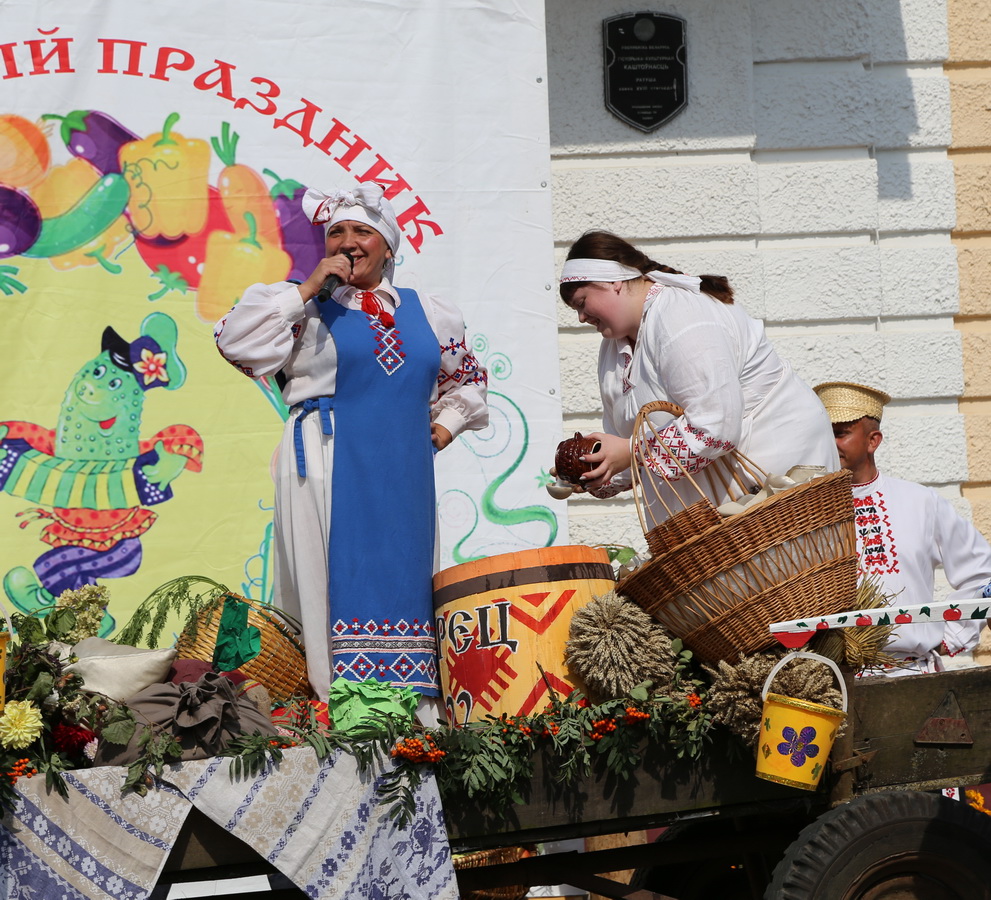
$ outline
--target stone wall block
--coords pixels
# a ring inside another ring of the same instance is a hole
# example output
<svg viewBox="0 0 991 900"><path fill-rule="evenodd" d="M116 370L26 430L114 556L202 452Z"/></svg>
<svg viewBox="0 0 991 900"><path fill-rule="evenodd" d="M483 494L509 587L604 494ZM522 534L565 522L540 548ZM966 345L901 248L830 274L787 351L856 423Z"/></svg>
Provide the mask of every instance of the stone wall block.
<svg viewBox="0 0 991 900"><path fill-rule="evenodd" d="M683 164L651 166L598 166L586 168L558 168L554 174L553 204L555 239L569 244L588 229L599 228L614 231L638 243L645 237L664 238L755 234L759 226L757 180L756 168L748 161L737 164Z"/></svg>
<svg viewBox="0 0 991 900"><path fill-rule="evenodd" d="M991 315L991 250L991 244L980 246L971 246L971 241L964 244L957 243L957 252L960 289L960 311L961 315L982 316Z"/></svg>
<svg viewBox="0 0 991 900"><path fill-rule="evenodd" d="M950 84L945 76L928 71L918 75L911 75L903 67L874 69L872 87L875 101L873 127L874 143L877 148L913 148L946 147L951 141Z"/></svg>
<svg viewBox="0 0 991 900"><path fill-rule="evenodd" d="M904 152L878 152L876 156L878 179L878 231L883 232L945 231L953 228L956 221L953 166L948 159L933 159L929 156L920 157Z"/></svg>
<svg viewBox="0 0 991 900"><path fill-rule="evenodd" d="M957 197L957 229L962 232L991 232L991 155L987 154L956 156L953 162L956 181Z"/></svg>
<svg viewBox="0 0 991 900"><path fill-rule="evenodd" d="M962 346L964 373L964 385L963 396L967 398L982 398L991 397L991 366L988 362L991 358L991 331L967 331L962 333Z"/></svg>
<svg viewBox="0 0 991 900"><path fill-rule="evenodd" d="M871 55L875 63L896 62L940 62L946 59L949 53L946 0L875 0L869 4L871 47Z"/></svg>
<svg viewBox="0 0 991 900"><path fill-rule="evenodd" d="M798 15L793 0L761 0L752 4L754 56L756 62L797 59L840 59L864 57L870 52L870 25L869 4L861 0L840 0L805 4Z"/></svg>
<svg viewBox="0 0 991 900"><path fill-rule="evenodd" d="M780 250L767 249L763 254L765 287L765 319L770 322L870 318L881 315L881 286L878 250L874 245L828 248L811 245L807 248Z"/></svg>
<svg viewBox="0 0 991 900"><path fill-rule="evenodd" d="M991 482L991 415L977 415L973 414L965 417L966 421L966 433L968 453L969 475L971 480L979 482ZM985 501L987 510L991 519L991 499Z"/></svg>
<svg viewBox="0 0 991 900"><path fill-rule="evenodd" d="M562 336L560 342L561 355L560 372L563 411L565 415L575 414L600 413L601 405L597 374L598 351L601 340L595 331L589 328L587 333Z"/></svg>
<svg viewBox="0 0 991 900"><path fill-rule="evenodd" d="M921 483L940 484L967 480L967 442L963 415L913 415L897 416L888 414L884 419L882 426L884 440L876 456L878 466L890 475Z"/></svg>
<svg viewBox="0 0 991 900"><path fill-rule="evenodd" d="M798 62L755 66L755 123L758 149L799 149L813 147L836 147L865 146L873 144L875 105L870 76L859 62L821 64Z"/></svg>
<svg viewBox="0 0 991 900"><path fill-rule="evenodd" d="M880 250L882 305L882 315L886 317L899 317L951 315L957 311L958 295L957 254L953 245L889 247L882 244Z"/></svg>
<svg viewBox="0 0 991 900"><path fill-rule="evenodd" d="M951 145L953 149L986 149L991 147L991 74L988 69L984 68L975 71L951 71L949 75L950 99L953 112L953 133ZM986 52L991 56L991 48Z"/></svg>
<svg viewBox="0 0 991 900"><path fill-rule="evenodd" d="M991 5L985 0L951 0L947 3L949 26L949 60L953 62L966 62L973 61L986 62L988 58L988 49L991 45Z"/></svg>
<svg viewBox="0 0 991 900"><path fill-rule="evenodd" d="M758 165L762 234L817 234L832 232L852 232L873 231L877 222L876 202L877 186L875 165L871 159L840 161L811 160L791 163L765 162Z"/></svg>

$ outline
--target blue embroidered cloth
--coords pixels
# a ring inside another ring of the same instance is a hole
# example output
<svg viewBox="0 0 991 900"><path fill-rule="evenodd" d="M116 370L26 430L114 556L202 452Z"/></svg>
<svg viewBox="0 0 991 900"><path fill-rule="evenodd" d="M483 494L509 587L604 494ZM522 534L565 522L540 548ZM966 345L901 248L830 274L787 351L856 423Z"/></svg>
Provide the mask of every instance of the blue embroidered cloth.
<svg viewBox="0 0 991 900"><path fill-rule="evenodd" d="M19 780L17 810L4 817L0 831L0 896L76 900L143 900L151 892L192 805L250 846L314 900L457 900L458 893L436 781L427 773L416 793L417 817L408 829L398 829L376 797L376 777L360 778L353 757L341 752L320 762L308 748L288 749L278 767L257 777L232 781L229 758L213 758L169 767L160 786L143 798L119 793L127 770L116 766L68 772L69 799L45 791L43 779Z"/></svg>

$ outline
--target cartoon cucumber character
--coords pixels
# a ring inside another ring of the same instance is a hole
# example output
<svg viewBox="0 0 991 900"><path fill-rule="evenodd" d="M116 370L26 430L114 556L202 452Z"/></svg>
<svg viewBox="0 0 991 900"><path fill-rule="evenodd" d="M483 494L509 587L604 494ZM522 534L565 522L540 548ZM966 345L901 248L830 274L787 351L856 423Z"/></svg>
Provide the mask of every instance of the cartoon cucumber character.
<svg viewBox="0 0 991 900"><path fill-rule="evenodd" d="M17 565L3 577L4 592L19 610L29 615L43 612L62 591L96 583L97 578L116 578L132 574L141 566L141 538L158 516L150 508L172 498L172 484L185 469L200 471L204 444L195 430L185 425L170 426L147 440L140 439L140 424L146 393L155 386L175 391L185 382L186 369L176 352L177 328L171 317L156 311L143 320L138 338L130 343L108 326L103 333L101 352L78 371L67 388L55 430L24 421L0 421L0 490L39 505L19 513L22 529L35 519L47 521L39 539L51 547L34 562L33 569ZM111 619L102 631L113 629Z"/></svg>

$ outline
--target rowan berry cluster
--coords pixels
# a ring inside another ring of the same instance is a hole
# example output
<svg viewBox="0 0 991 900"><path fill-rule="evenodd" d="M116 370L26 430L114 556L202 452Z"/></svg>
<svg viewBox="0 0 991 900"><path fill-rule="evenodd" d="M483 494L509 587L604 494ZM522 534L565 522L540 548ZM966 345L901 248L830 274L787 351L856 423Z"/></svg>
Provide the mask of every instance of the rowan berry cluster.
<svg viewBox="0 0 991 900"><path fill-rule="evenodd" d="M558 734L560 730L560 726L555 722L551 721L544 728L541 733L541 737L545 738L549 738Z"/></svg>
<svg viewBox="0 0 991 900"><path fill-rule="evenodd" d="M611 718L605 718L592 721L593 730L589 737L594 741L600 740L608 734L616 730L617 725L615 720Z"/></svg>
<svg viewBox="0 0 991 900"><path fill-rule="evenodd" d="M636 708L632 706L627 706L625 710L624 720L625 724L630 725L636 724L636 723L650 718L650 713Z"/></svg>
<svg viewBox="0 0 991 900"><path fill-rule="evenodd" d="M439 750L432 737L427 735L425 739L415 738L405 738L398 742L391 752L392 758L402 758L413 763L421 763L426 762L433 763L438 761L446 755L445 751Z"/></svg>
<svg viewBox="0 0 991 900"><path fill-rule="evenodd" d="M37 769L32 766L29 758L21 758L16 761L9 771L1 773L4 777L8 778L11 784L16 783L19 778L23 776L29 778L38 773Z"/></svg>
<svg viewBox="0 0 991 900"><path fill-rule="evenodd" d="M686 695L686 699L690 707L694 709L702 707L702 701L700 697L697 693L691 692Z"/></svg>

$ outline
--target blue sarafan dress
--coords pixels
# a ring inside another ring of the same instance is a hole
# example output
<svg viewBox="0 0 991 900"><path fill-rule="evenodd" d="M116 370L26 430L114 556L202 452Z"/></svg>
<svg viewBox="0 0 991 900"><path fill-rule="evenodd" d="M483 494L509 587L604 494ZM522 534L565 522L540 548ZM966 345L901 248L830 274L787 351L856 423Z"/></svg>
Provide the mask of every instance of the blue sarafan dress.
<svg viewBox="0 0 991 900"><path fill-rule="evenodd" d="M253 285L214 330L219 349L226 359L250 377L285 375L281 394L291 409L272 470L276 482L273 542L275 604L302 622L309 680L317 697L326 700L332 678L362 681L370 678L410 688L428 696L439 696L431 586L436 520L431 419L455 435L487 425L486 374L468 348L460 311L435 297L392 287L386 279L371 293L342 286L330 302L302 301L295 284ZM396 307L394 313L382 308L381 299Z"/></svg>
<svg viewBox="0 0 991 900"><path fill-rule="evenodd" d="M322 305L320 314L337 348L338 374L333 406L335 413L333 491L334 514L329 537L329 593L332 677L358 681L373 678L410 687L428 696L439 696L431 585L435 531L435 488L430 423L430 398L438 373L438 345L415 291L399 289L402 304L396 309L392 328L374 316L330 302ZM372 434L384 445L369 446ZM367 364L371 353L377 365Z"/></svg>

